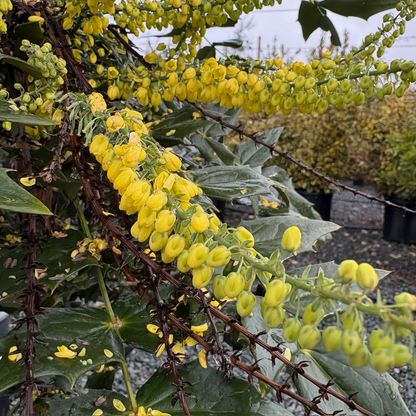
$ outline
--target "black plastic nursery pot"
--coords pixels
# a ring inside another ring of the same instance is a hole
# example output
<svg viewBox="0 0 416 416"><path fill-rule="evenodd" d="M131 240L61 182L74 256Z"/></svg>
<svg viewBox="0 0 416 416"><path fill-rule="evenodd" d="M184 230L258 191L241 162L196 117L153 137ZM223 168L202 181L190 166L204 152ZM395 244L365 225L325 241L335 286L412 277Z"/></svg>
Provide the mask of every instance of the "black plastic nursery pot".
<svg viewBox="0 0 416 416"><path fill-rule="evenodd" d="M383 236L386 241L399 242L410 244L416 244L416 215L409 213L397 208L389 206L385 206ZM416 210L416 201L409 202L405 201L394 195L389 195L384 198L396 204L408 207L409 209Z"/></svg>
<svg viewBox="0 0 416 416"><path fill-rule="evenodd" d="M329 221L330 217L332 197L332 193L318 192L308 192L301 189L297 189L297 192L306 199L314 205L314 209L319 213L323 220Z"/></svg>

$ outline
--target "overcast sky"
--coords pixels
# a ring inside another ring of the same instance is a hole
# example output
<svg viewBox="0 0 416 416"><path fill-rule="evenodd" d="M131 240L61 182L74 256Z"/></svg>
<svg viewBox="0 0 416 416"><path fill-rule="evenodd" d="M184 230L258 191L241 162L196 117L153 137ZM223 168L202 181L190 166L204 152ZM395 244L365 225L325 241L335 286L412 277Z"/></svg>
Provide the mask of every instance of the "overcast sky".
<svg viewBox="0 0 416 416"><path fill-rule="evenodd" d="M282 4L264 8L260 11L253 11L244 19L246 26L250 21L251 29L245 30L244 37L249 40L253 49L249 54L257 58L258 50L258 38L261 37L261 58L265 57L267 46L273 43L274 39L277 39L277 45L287 47L291 56L299 49L302 49L296 59L304 60L310 50L318 45L321 37L325 32L319 29L313 33L306 43L303 38L301 27L297 20L299 5L301 0L285 0ZM328 12L328 13L342 40L345 29L349 32L349 45L358 46L367 34L375 32L382 22L383 13L373 16L367 21L353 17L347 18ZM416 60L416 19L408 23L405 35L398 39L395 44L386 54L384 59L388 61L399 58ZM208 41L219 42L236 37L236 28L212 28L207 31L206 37ZM135 43L147 52L149 48L149 41L154 45L163 40L141 36Z"/></svg>

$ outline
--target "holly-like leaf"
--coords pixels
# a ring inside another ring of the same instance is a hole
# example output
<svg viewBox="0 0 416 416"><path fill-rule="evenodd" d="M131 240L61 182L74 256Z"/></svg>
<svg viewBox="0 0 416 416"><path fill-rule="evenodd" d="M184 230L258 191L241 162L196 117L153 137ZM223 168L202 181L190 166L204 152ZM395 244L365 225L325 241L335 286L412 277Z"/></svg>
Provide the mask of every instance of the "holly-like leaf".
<svg viewBox="0 0 416 416"><path fill-rule="evenodd" d="M337 224L325 221L313 220L299 217L275 216L273 217L262 218L249 221L242 221L240 224L249 230L253 234L255 241L255 247L262 255L267 256L271 255L281 241L284 231L291 226L296 226L300 229L302 236L302 244L297 253L309 251L313 251L313 246L315 241L329 233L336 231L340 228ZM285 253L285 258L291 257L292 253Z"/></svg>
<svg viewBox="0 0 416 416"><path fill-rule="evenodd" d="M77 379L87 372L96 369L103 364L113 361L124 362L124 348L120 338L110 324L107 311L96 308L45 308L44 315L36 315L39 326L39 333L38 338L44 343L36 345L36 357L34 361L34 374L36 378L59 375L67 377L72 387ZM0 340L0 344L6 352L0 360L0 392L24 381L26 370L23 360L16 362L9 361L7 353L12 346L16 346L24 352L26 337L26 327L24 324L20 329L13 330ZM56 347L64 345L68 347L73 344L78 347L74 350L78 355L84 347L86 351L84 356L71 359L55 357L54 353L58 351ZM103 350L111 351L112 356L108 357Z"/></svg>
<svg viewBox="0 0 416 416"><path fill-rule="evenodd" d="M302 0L301 4L299 9L298 20L301 25L304 39L307 40L312 33L317 29L320 28L325 31L329 31L331 34L331 43L335 46L341 46L341 42L338 34L331 20L328 18L326 10L321 7L319 7L317 2L311 2L306 0Z"/></svg>
<svg viewBox="0 0 416 416"><path fill-rule="evenodd" d="M67 394L57 394L47 399L43 397L39 402L49 408L45 416L91 416L97 409L101 409L104 415L114 416L119 415L128 415L131 409L131 405L126 397L118 393L106 390L98 390L89 388L87 393L80 395L75 394L71 395ZM123 413L114 407L113 400L115 399L121 401L126 409Z"/></svg>
<svg viewBox="0 0 416 416"><path fill-rule="evenodd" d="M134 345L144 351L150 352L154 352L160 339L158 335L150 333L145 326L151 322L149 311L146 307L148 307L144 299L139 299L137 293L126 293L128 292L122 294L113 306L115 313L119 318L122 323L120 330L120 335L126 343Z"/></svg>
<svg viewBox="0 0 416 416"><path fill-rule="evenodd" d="M202 369L198 362L194 361L181 367L180 371L183 379L191 383L191 387L184 390L194 395L199 400L188 399L187 403L192 415L199 416L292 416L294 415L282 407L261 396L254 386L250 386L247 381L235 378L228 382L224 379L223 375L213 368ZM176 390L171 373L167 377L164 372L157 372L150 379L138 392L137 401L143 406L171 414L173 416L182 416L183 412L178 403L172 408L171 403L173 394Z"/></svg>
<svg viewBox="0 0 416 416"><path fill-rule="evenodd" d="M0 181L1 185L0 200L0 209L14 211L24 213L29 213L43 215L52 215L49 209L35 197L12 180L6 173L9 169L4 168L0 168Z"/></svg>
<svg viewBox="0 0 416 416"><path fill-rule="evenodd" d="M261 315L260 305L261 297L257 296L256 298L257 302L252 312L251 316L242 319L243 326L252 333L257 334L264 332L266 332L258 337L271 346L275 346L279 343L282 343L282 349L289 348L292 354L298 351L297 343L288 343L284 340L282 328L270 328L264 323L264 319ZM275 380L277 376L284 367L284 364L278 361L273 365L270 354L263 348L256 345L254 352L255 361L260 369L260 372L265 375L271 380ZM262 382L258 382L263 396L270 391L270 387Z"/></svg>
<svg viewBox="0 0 416 416"><path fill-rule="evenodd" d="M261 166L268 160L272 157L271 151L266 147L258 144L251 140L245 142L236 146L235 153L239 158L241 164L246 165L253 167ZM275 145L277 142L283 130L282 126L268 131L258 138L270 145Z"/></svg>
<svg viewBox="0 0 416 416"><path fill-rule="evenodd" d="M243 40L238 38L236 39L231 39L226 41L218 42L213 42L212 45L215 46L219 46L228 47L236 49L241 48L243 44Z"/></svg>
<svg viewBox="0 0 416 416"><path fill-rule="evenodd" d="M50 288L52 292L63 282L71 280L77 276L79 272L87 267L92 266L99 267L98 262L91 256L87 256L83 259L75 261L71 258L70 254L77 246L77 242L84 238L83 233L73 230L67 230L67 236L59 239L53 238L42 243L43 250L37 256L37 262L39 266L38 277L38 283L46 286ZM20 305L13 301L28 287L25 282L19 282L19 280L25 277L27 271L24 268L24 264L23 259L28 251L18 246L10 249L4 248L0 251L0 287L3 295L0 298L0 303L2 307L9 308L16 308Z"/></svg>
<svg viewBox="0 0 416 416"><path fill-rule="evenodd" d="M389 415L411 416L410 412L399 393L398 384L389 374L379 374L369 366L361 368L353 368L349 366L345 355L340 352L327 353L321 350L304 350L295 358L295 362L308 361L309 366L304 370L310 375L325 384L330 380L334 380L335 384L330 387L346 396L355 394L353 400L361 406L376 415ZM336 410L342 410L350 416L362 415L358 411L353 412L341 402L331 397L328 401L320 402L320 408L330 414ZM299 392L304 397L312 399L318 395L318 388L300 376L295 384Z"/></svg>
<svg viewBox="0 0 416 416"><path fill-rule="evenodd" d="M340 15L347 16L356 16L366 20L373 15L383 11L395 8L398 2L397 0L379 0L375 1L351 0L324 0L314 2L319 6L329 10Z"/></svg>
<svg viewBox="0 0 416 416"><path fill-rule="evenodd" d="M212 166L192 172L194 182L203 189L206 195L230 202L234 200L255 195L261 195L270 194L269 187L274 184L263 176L247 166Z"/></svg>
<svg viewBox="0 0 416 416"><path fill-rule="evenodd" d="M159 123L151 128L154 137L157 139L158 136L166 136L167 133L172 133L174 137L182 139L202 127L213 124L213 122L198 118L194 120L193 113L195 110L191 105L187 105L182 108L170 114L163 120Z"/></svg>

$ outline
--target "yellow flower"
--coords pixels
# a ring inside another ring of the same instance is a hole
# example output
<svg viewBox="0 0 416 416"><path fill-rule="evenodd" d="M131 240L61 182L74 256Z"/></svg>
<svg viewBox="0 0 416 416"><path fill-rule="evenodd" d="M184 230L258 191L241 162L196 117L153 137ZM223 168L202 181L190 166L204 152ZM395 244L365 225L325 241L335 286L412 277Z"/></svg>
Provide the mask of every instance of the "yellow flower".
<svg viewBox="0 0 416 416"><path fill-rule="evenodd" d="M119 130L120 129L125 127L125 123L123 118L121 117L119 113L116 113L115 115L108 118L106 122L107 127L109 131L110 132L114 132Z"/></svg>
<svg viewBox="0 0 416 416"><path fill-rule="evenodd" d="M101 112L107 108L106 103L103 97L100 93L93 93L88 96L88 97L93 115L95 116L96 114Z"/></svg>
<svg viewBox="0 0 416 416"><path fill-rule="evenodd" d="M155 52L151 52L151 53L146 54L144 58L146 62L151 63L149 64L153 64L156 60L157 58L157 54Z"/></svg>
<svg viewBox="0 0 416 416"><path fill-rule="evenodd" d="M142 147L140 146L136 146L129 148L125 154L123 160L124 165L127 167L133 168L133 167L137 166L140 162L146 158L146 153Z"/></svg>
<svg viewBox="0 0 416 416"><path fill-rule="evenodd" d="M192 245L189 250L189 254L187 259L187 263L189 267L193 268L197 268L201 266L205 261L208 255L209 251L208 247L201 243L197 243Z"/></svg>
<svg viewBox="0 0 416 416"><path fill-rule="evenodd" d="M300 248L301 244L301 233L298 227L294 226L292 226L285 230L285 231L282 238L281 245L284 250L291 252L295 252Z"/></svg>
<svg viewBox="0 0 416 416"><path fill-rule="evenodd" d="M195 78L196 74L196 72L194 68L193 67L189 67L183 72L182 77L186 80L192 79Z"/></svg>
<svg viewBox="0 0 416 416"><path fill-rule="evenodd" d="M177 64L175 60L168 60L170 61L166 62L165 67L167 70L172 71L176 70L177 66Z"/></svg>
<svg viewBox="0 0 416 416"><path fill-rule="evenodd" d="M166 210L162 210L158 215L155 224L155 229L159 232L167 232L171 230L176 220L176 216L172 211Z"/></svg>
<svg viewBox="0 0 416 416"><path fill-rule="evenodd" d="M113 353L113 352L107 349L104 349L103 351L105 356L108 358L112 358L114 354Z"/></svg>
<svg viewBox="0 0 416 416"><path fill-rule="evenodd" d="M184 361L183 360L185 357L185 353L183 347L181 343L177 342L172 348L172 352L176 355L177 355L180 361Z"/></svg>
<svg viewBox="0 0 416 416"><path fill-rule="evenodd" d="M78 354L74 351L72 351L65 346L63 345L61 346L57 346L58 352L55 352L54 355L60 358L64 358L71 359L75 358L77 355Z"/></svg>
<svg viewBox="0 0 416 416"><path fill-rule="evenodd" d="M209 220L207 214L204 212L197 211L191 218L190 226L196 231L200 233L204 232L209 226Z"/></svg>
<svg viewBox="0 0 416 416"><path fill-rule="evenodd" d="M114 67L109 67L107 73L109 79L116 78L119 74L118 70Z"/></svg>
<svg viewBox="0 0 416 416"><path fill-rule="evenodd" d="M13 352L17 351L17 346L12 346L9 350L8 359L13 362L16 362L22 359L22 354L19 352L17 352L13 354Z"/></svg>
<svg viewBox="0 0 416 416"><path fill-rule="evenodd" d="M123 412L127 409L126 408L122 402L118 399L113 399L113 405L118 411Z"/></svg>
<svg viewBox="0 0 416 416"><path fill-rule="evenodd" d="M166 205L167 201L167 197L166 193L160 190L156 190L147 200L145 204L148 207L153 211L159 211Z"/></svg>
<svg viewBox="0 0 416 416"><path fill-rule="evenodd" d="M99 134L94 136L91 143L89 148L90 152L96 156L101 155L106 151L108 147L109 141L108 137L102 134Z"/></svg>
<svg viewBox="0 0 416 416"><path fill-rule="evenodd" d="M240 227L237 228L235 233L234 234L241 243L245 242L249 242L246 246L246 247L251 248L254 246L254 238L252 234L246 229L245 228L240 226Z"/></svg>
<svg viewBox="0 0 416 416"><path fill-rule="evenodd" d="M198 359L200 364L203 368L207 368L207 363L206 350L200 350L198 353Z"/></svg>
<svg viewBox="0 0 416 416"><path fill-rule="evenodd" d="M22 177L24 178L20 178L20 182L25 186L28 187L32 186L36 184L36 179L32 177Z"/></svg>

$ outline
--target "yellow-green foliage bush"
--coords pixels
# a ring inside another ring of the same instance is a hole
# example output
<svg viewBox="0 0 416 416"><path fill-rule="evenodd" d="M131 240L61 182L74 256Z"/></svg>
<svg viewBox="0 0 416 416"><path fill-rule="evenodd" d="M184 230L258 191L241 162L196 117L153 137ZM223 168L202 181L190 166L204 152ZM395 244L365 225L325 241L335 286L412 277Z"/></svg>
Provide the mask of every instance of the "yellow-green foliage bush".
<svg viewBox="0 0 416 416"><path fill-rule="evenodd" d="M368 181L377 183L380 176L380 167L387 164L387 156L384 150L388 143L387 135L397 133L404 133L407 127L414 119L414 110L416 102L416 92L409 92L403 97L390 96L381 102L375 99L360 106L349 105L343 111L332 107L324 114L319 114L316 110L310 114L305 114L295 111L288 117L281 115L273 115L265 119L260 114L243 113L242 117L243 121L250 129L259 130L283 125L284 129L277 146L281 149L288 152L294 157L307 165L332 178L339 179L355 179L359 177L365 177ZM328 187L318 178L277 155L270 163L285 167L292 177L295 187L313 191L324 190Z"/></svg>

